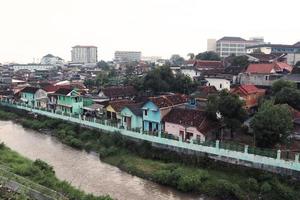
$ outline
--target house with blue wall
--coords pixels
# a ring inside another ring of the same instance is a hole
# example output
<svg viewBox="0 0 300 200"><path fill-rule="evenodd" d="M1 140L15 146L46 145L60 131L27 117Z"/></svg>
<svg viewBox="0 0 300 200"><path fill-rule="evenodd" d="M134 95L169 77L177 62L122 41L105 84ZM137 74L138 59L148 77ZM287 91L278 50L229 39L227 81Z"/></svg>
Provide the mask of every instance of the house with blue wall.
<svg viewBox="0 0 300 200"><path fill-rule="evenodd" d="M152 132L156 132L160 133L164 129L163 125L162 120L163 117L170 112L173 107L184 106L186 103L188 99L186 95L178 94L172 94L168 95L164 95L156 97L150 97L148 101L144 104L142 108L143 112L143 130L145 131Z"/></svg>
<svg viewBox="0 0 300 200"><path fill-rule="evenodd" d="M140 103L136 103L138 104L133 104L125 106L121 111L122 120L121 125L126 129L141 129L143 126L143 115L142 104Z"/></svg>

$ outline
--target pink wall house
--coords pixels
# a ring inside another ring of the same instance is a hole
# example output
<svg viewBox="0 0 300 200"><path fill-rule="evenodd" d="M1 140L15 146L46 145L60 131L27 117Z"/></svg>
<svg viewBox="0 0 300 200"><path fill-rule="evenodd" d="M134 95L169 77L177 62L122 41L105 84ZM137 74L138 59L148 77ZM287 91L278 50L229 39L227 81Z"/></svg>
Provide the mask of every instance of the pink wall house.
<svg viewBox="0 0 300 200"><path fill-rule="evenodd" d="M194 140L205 141L206 137L208 133L213 127L207 118L204 112L199 110L192 109L178 108L174 108L163 118L164 124L164 131L169 134L171 134L182 139L182 141L187 141Z"/></svg>

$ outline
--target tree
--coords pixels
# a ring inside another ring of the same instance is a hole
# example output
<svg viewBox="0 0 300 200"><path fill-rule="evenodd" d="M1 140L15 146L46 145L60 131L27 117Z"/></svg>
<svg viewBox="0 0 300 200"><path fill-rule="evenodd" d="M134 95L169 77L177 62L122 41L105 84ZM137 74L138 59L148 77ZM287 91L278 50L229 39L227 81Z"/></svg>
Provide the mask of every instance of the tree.
<svg viewBox="0 0 300 200"><path fill-rule="evenodd" d="M84 81L84 85L88 88L90 88L94 86L95 86L95 81L91 79L85 79Z"/></svg>
<svg viewBox="0 0 300 200"><path fill-rule="evenodd" d="M243 121L246 119L247 115L246 111L243 108L243 106L244 102L240 100L238 96L233 94L228 93L226 90L222 90L218 95L213 95L209 96L206 111L209 118L215 121L218 121L222 123L229 129L231 134L231 138L233 138L233 133L241 126ZM217 116L219 112L220 116Z"/></svg>
<svg viewBox="0 0 300 200"><path fill-rule="evenodd" d="M104 70L109 70L110 67L109 66L105 61L102 60L97 63L97 67L102 68Z"/></svg>
<svg viewBox="0 0 300 200"><path fill-rule="evenodd" d="M243 108L244 103L242 100L241 101L237 95L228 93L225 89L220 92L220 96L218 108L224 123L229 130L230 128L231 138L233 138L233 134L237 129L241 127L242 123L246 119L247 115L246 111Z"/></svg>
<svg viewBox="0 0 300 200"><path fill-rule="evenodd" d="M195 54L193 53L188 53L188 55L187 55L189 58L189 60L193 60L195 58Z"/></svg>
<svg viewBox="0 0 300 200"><path fill-rule="evenodd" d="M203 60L208 60L219 61L221 60L219 55L215 52L211 51L205 51L207 52L200 53L196 55L196 59Z"/></svg>
<svg viewBox="0 0 300 200"><path fill-rule="evenodd" d="M182 65L184 62L185 61L184 58L177 54L175 54L171 56L170 61L172 65Z"/></svg>
<svg viewBox="0 0 300 200"><path fill-rule="evenodd" d="M109 81L109 79L107 73L103 72L99 72L101 73L98 73L95 81L95 85L98 87L99 87L103 86L108 85Z"/></svg>
<svg viewBox="0 0 300 200"><path fill-rule="evenodd" d="M206 110L205 110L207 115L210 120L215 121L219 121L219 119L217 115L218 111L219 112L218 108L219 102L219 96L216 94L212 94L208 96L207 107L206 105Z"/></svg>
<svg viewBox="0 0 300 200"><path fill-rule="evenodd" d="M292 118L291 114L288 108L284 105L274 105L272 101L265 101L254 116L250 124L254 132L256 144L260 147L274 147L275 144L285 142L293 127Z"/></svg>
<svg viewBox="0 0 300 200"><path fill-rule="evenodd" d="M277 81L275 81L272 85L272 93L275 94L282 90L284 88L291 88L296 89L297 87L295 83L287 80L283 80L281 79Z"/></svg>
<svg viewBox="0 0 300 200"><path fill-rule="evenodd" d="M163 92L167 92L170 91L171 87L170 83L174 80L174 76L170 68L165 66L163 66L154 69L147 73L144 80L144 88L150 90L151 90L155 93Z"/></svg>
<svg viewBox="0 0 300 200"><path fill-rule="evenodd" d="M299 90L292 87L285 87L280 90L280 91L276 93L275 98L275 103L278 104L287 104L296 109L300 109L300 92Z"/></svg>
<svg viewBox="0 0 300 200"><path fill-rule="evenodd" d="M175 92L183 93L185 94L189 94L194 91L196 90L196 86L197 86L195 82L188 76L181 73L177 73L179 74L176 74L174 80L172 84L172 90Z"/></svg>
<svg viewBox="0 0 300 200"><path fill-rule="evenodd" d="M232 66L238 66L244 68L248 66L249 64L248 57L246 56L234 56L231 63Z"/></svg>

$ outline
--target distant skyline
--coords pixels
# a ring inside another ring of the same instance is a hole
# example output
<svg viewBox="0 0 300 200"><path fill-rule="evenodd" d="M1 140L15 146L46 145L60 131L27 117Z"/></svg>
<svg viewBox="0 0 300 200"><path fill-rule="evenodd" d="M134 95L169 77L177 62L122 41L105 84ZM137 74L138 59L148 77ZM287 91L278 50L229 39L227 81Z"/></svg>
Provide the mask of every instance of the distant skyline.
<svg viewBox="0 0 300 200"><path fill-rule="evenodd" d="M212 38L218 39L224 36L238 36L246 39L257 36L263 36L266 42L289 44L293 44L300 41L300 27L297 23L300 3L296 0L281 1L277 0L270 1L252 0L229 0L225 1L217 0L203 1L197 0L73 0L11 0L0 2L0 63L13 62L24 63L33 62L33 58L38 59L49 53L69 61L71 60L71 47L77 45L94 45L98 47L98 60L111 60L116 50L141 51L143 56L160 56L167 59L173 54L179 54L184 57L189 53L198 53L206 50L207 39Z"/></svg>

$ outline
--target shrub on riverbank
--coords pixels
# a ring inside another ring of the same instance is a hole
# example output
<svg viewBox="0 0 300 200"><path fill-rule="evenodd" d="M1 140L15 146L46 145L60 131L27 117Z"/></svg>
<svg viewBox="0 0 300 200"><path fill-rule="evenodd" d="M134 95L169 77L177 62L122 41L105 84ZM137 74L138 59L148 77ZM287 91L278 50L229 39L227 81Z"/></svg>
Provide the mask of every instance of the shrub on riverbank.
<svg viewBox="0 0 300 200"><path fill-rule="evenodd" d="M33 162L27 159L12 151L8 147L0 148L0 164L3 165L3 164L11 168L11 171L17 174L33 181L34 182L52 189L62 194L69 199L80 200L78 199L87 200L110 200L110 197L96 197L92 195L87 195L83 192L72 187L69 183L65 181L61 181L56 178L53 168L46 163L40 160L37 160Z"/></svg>
<svg viewBox="0 0 300 200"><path fill-rule="evenodd" d="M164 150L153 147L149 142L132 141L118 133L109 133L102 131L85 128L63 121L40 116L36 119L26 119L22 118L21 123L25 126L37 130L50 128L55 136L64 143L79 149L84 149L88 151L94 151L99 153L102 160L118 167L123 170L140 177L155 181L161 184L168 185L182 191L189 192L203 193L215 197L222 199L256 199L273 200L285 199L289 200L297 199L300 194L300 187L298 182L269 173L230 164L213 161L206 156L190 155L175 152L165 149Z"/></svg>

